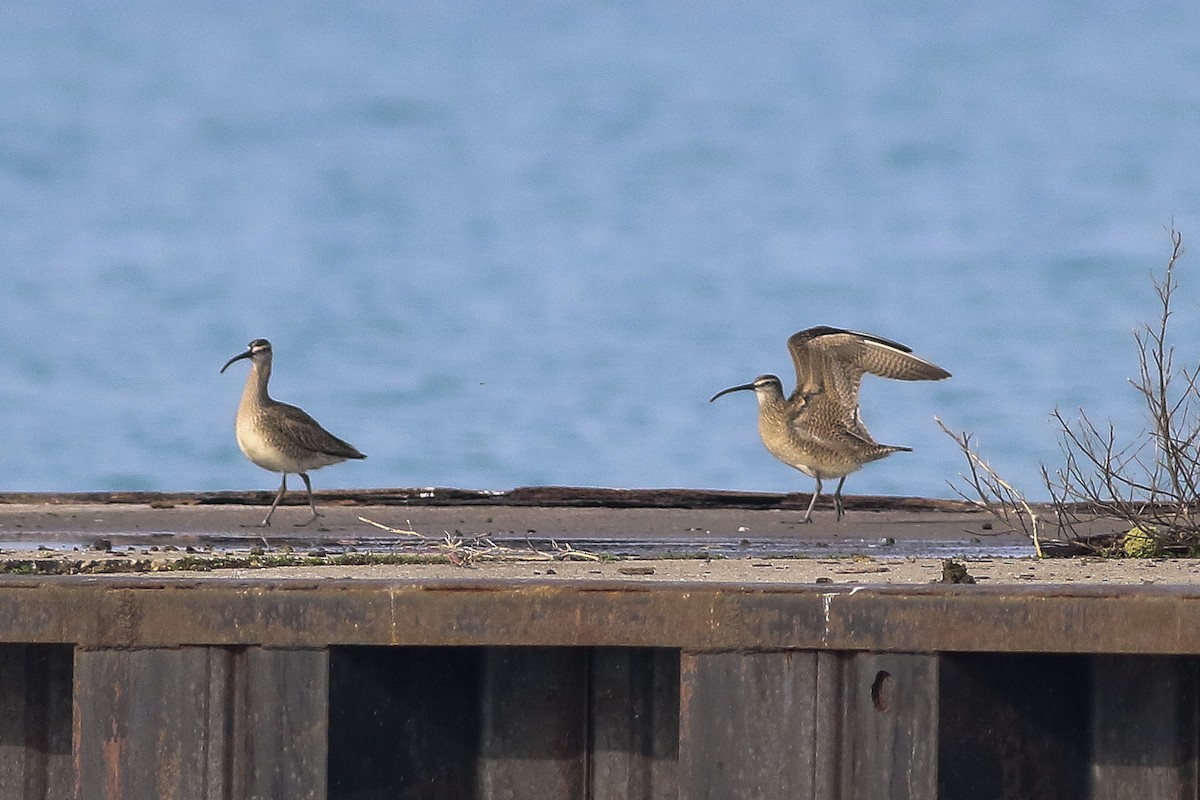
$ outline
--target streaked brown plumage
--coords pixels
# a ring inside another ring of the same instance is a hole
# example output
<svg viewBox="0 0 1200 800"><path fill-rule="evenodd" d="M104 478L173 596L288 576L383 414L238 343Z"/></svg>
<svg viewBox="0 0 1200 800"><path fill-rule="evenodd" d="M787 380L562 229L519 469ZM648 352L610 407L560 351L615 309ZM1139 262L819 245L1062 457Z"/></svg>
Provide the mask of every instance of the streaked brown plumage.
<svg viewBox="0 0 1200 800"><path fill-rule="evenodd" d="M843 514L841 491L847 475L869 462L912 448L876 443L864 424L859 412L859 392L862 376L867 373L900 380L940 380L951 376L947 371L918 357L905 345L877 336L820 325L791 335L787 343L796 370L796 386L791 395L785 398L779 377L763 374L750 383L724 389L709 400L739 390L755 390L759 405L758 429L764 445L776 458L814 478L817 484L803 521L809 522L824 479L840 478L833 497L838 520Z"/></svg>
<svg viewBox="0 0 1200 800"><path fill-rule="evenodd" d="M305 485L312 516L300 525L307 525L322 515L315 508L308 471L350 459L361 459L366 457L353 446L328 432L308 414L298 407L277 401L269 396L268 387L272 364L271 343L263 338L250 341L247 351L231 358L222 368L221 373L237 360L249 359L252 364L235 419L236 439L244 455L257 466L282 474L281 485L268 512L258 527L269 526L272 514L286 491L286 477L288 473L299 474Z"/></svg>

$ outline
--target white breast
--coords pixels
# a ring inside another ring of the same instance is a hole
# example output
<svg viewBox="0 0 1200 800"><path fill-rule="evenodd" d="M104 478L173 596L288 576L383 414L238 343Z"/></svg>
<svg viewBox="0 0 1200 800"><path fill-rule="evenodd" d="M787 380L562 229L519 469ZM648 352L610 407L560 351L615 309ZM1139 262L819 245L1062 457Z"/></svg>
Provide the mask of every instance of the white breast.
<svg viewBox="0 0 1200 800"><path fill-rule="evenodd" d="M237 443L242 452L251 462L260 467L271 471L283 473L297 473L304 470L263 436L260 429L248 415L239 414L235 426Z"/></svg>

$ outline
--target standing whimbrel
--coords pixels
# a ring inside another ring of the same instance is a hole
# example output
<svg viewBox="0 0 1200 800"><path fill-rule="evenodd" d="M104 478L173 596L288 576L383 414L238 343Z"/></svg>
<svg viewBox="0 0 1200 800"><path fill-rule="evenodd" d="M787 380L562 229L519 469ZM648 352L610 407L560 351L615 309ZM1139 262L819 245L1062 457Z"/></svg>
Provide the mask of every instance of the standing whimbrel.
<svg viewBox="0 0 1200 800"><path fill-rule="evenodd" d="M264 339L256 339L250 342L247 350L230 359L221 369L222 374L235 361L249 358L252 364L235 418L236 437L240 449L251 462L267 470L282 473L281 485L267 514L258 527L268 527L272 514L286 491L286 477L288 473L298 474L304 482L312 516L298 526L307 525L320 516L315 507L308 471L350 459L362 459L366 457L353 446L328 432L302 409L273 399L267 394L272 364L272 350L270 342Z"/></svg>
<svg viewBox="0 0 1200 800"><path fill-rule="evenodd" d="M776 458L816 479L816 487L803 520L810 523L813 507L821 492L823 479L840 478L833 497L838 520L843 516L841 493L846 476L870 462L911 447L878 444L866 429L859 412L859 388L864 373L902 380L940 380L951 376L949 372L912 354L909 347L881 337L821 325L791 335L787 344L796 369L796 386L790 397L785 398L779 377L763 374L750 383L725 389L710 398L710 402L732 391L754 390L759 404L758 428L763 443Z"/></svg>

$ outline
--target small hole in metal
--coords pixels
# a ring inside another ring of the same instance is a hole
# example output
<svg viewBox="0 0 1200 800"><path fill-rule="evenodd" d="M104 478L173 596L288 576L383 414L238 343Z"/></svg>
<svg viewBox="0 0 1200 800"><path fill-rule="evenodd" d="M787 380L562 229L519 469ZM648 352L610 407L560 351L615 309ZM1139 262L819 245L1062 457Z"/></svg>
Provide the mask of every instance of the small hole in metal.
<svg viewBox="0 0 1200 800"><path fill-rule="evenodd" d="M891 674L886 671L880 671L876 675L871 687L871 696L874 707L881 712L888 712L891 708L893 697L893 683Z"/></svg>

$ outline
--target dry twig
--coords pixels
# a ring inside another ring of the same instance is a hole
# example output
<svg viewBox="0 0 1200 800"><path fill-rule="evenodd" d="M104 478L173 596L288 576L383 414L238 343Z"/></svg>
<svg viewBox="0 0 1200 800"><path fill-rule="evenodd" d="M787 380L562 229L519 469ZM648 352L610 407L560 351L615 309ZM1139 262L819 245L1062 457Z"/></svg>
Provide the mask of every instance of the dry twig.
<svg viewBox="0 0 1200 800"><path fill-rule="evenodd" d="M971 446L971 434L965 432L958 434L952 432L940 419L935 417L937 423L945 433L953 439L967 458L970 474L962 477L968 480L976 497L969 496L952 483L951 487L965 500L979 504L1010 530L1021 532L1031 539L1038 558L1043 557L1040 538L1040 524L1039 517L1021 493L998 475L995 471Z"/></svg>
<svg viewBox="0 0 1200 800"><path fill-rule="evenodd" d="M1057 409L1052 416L1059 427L1064 463L1054 474L1044 471L1047 486L1056 506L1072 511L1067 517L1068 525L1112 518L1144 535L1155 537L1161 546L1195 549L1200 542L1200 521L1196 517L1197 498L1200 493L1200 420L1198 416L1200 367L1178 367L1169 324L1174 316L1173 299L1178 286L1175 269L1183 250L1181 233L1171 230L1172 251L1162 278L1151 278L1158 300L1158 320L1134 332L1139 360L1138 377L1129 382L1143 399L1147 414L1147 428L1129 442L1121 442L1112 423L1101 429L1080 409L1078 421L1070 422Z"/></svg>
<svg viewBox="0 0 1200 800"><path fill-rule="evenodd" d="M1158 545L1194 553L1200 550L1200 519L1196 513L1200 504L1200 366L1178 367L1171 335L1172 303L1177 287L1175 268L1183 250L1181 233L1171 229L1172 251L1162 278L1151 277L1158 300L1157 324L1147 324L1134 333L1139 359L1138 377L1130 382L1143 399L1147 412L1147 428L1130 441L1121 440L1114 425L1098 426L1082 408L1076 421L1068 420L1058 408L1051 414L1059 430L1063 462L1055 472L1042 465L1042 476L1061 529L1080 541L1077 525L1102 521L1119 521L1121 535L1136 531L1138 536L1154 538ZM943 427L967 456L971 469L970 482L983 505L1011 526L1013 520L1037 542L1037 521L1021 494L999 478L971 447L969 434L957 435ZM1024 526L1024 514L1029 515L1031 529Z"/></svg>
<svg viewBox="0 0 1200 800"><path fill-rule="evenodd" d="M393 528L360 515L359 520L388 532L417 538L415 544L444 554L449 562L458 566L467 566L476 561L510 561L514 562L579 560L588 561L601 561L600 555L577 549L568 544L560 544L552 541L550 550L539 550L531 545L526 549L509 547L497 544L487 535L465 537L458 533L443 532L442 539L430 538L414 530Z"/></svg>

